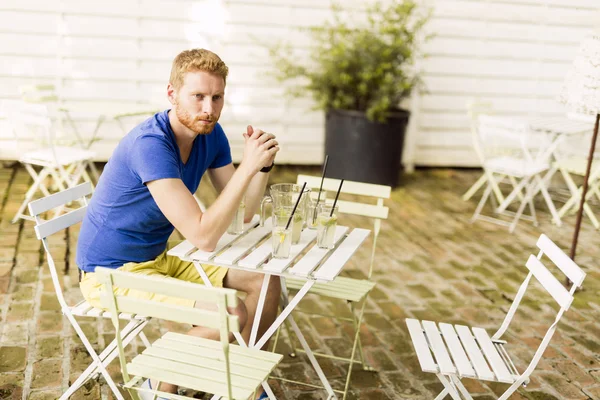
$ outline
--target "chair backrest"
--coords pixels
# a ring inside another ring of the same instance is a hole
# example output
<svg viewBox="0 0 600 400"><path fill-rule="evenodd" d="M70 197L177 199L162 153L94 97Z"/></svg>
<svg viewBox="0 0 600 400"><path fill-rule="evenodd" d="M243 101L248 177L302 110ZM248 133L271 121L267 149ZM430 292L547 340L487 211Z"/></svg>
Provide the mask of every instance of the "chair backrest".
<svg viewBox="0 0 600 400"><path fill-rule="evenodd" d="M554 322L549 328L545 335L527 369L521 377L528 377L535 368L549 343L564 312L568 310L573 300L575 291L582 285L586 275L584 271L552 241L543 233L536 242L539 249L538 256L530 255L526 263L529 273L520 287L500 329L494 334L493 339L500 339L508 327L526 291L532 277L536 278L541 285L559 305L559 310ZM552 265L556 266L563 275L559 279L546 267L542 261L544 254ZM568 278L572 283L571 289L567 290L561 283L564 277Z"/></svg>
<svg viewBox="0 0 600 400"><path fill-rule="evenodd" d="M126 382L130 380L127 369L120 330L119 312L137 314L177 322L203 326L220 330L220 338L224 354L229 398L232 398L229 361L229 332L235 333L239 332L239 323L238 316L227 314L227 307L237 307L237 298L236 291L231 289L209 287L185 281L137 274L108 268L97 267L95 271L99 282L105 285L105 289L101 299L103 306L111 312L111 316L116 332L116 337L123 376ZM143 299L136 298L124 295L115 294L114 287L164 295L201 302L208 305L217 305L217 310L213 311Z"/></svg>
<svg viewBox="0 0 600 400"><path fill-rule="evenodd" d="M480 148L478 136L478 126L479 116L484 115L489 115L493 114L493 105L489 102L484 102L478 99L473 99L467 102L467 112L470 120L470 124L472 140L473 145L480 162L483 163L483 158L482 149Z"/></svg>
<svg viewBox="0 0 600 400"><path fill-rule="evenodd" d="M34 229L36 233L37 238L41 240L46 253L53 284L60 304L63 310L69 309L64 299L55 264L48 244L47 237L53 234L76 224L82 221L87 210L87 196L91 195L92 191L92 186L90 182L87 182L68 189L34 201L28 205L31 216L33 216L36 222ZM70 211L65 214L56 216L52 219L46 221L42 219L42 214L56 208L62 208L79 199L83 204L80 208Z"/></svg>
<svg viewBox="0 0 600 400"><path fill-rule="evenodd" d="M390 198L391 194L391 188L390 186L350 181L345 180L340 193L360 196L365 201L354 201L338 200L339 212L341 213L366 217L373 219L373 243L368 275L369 280L372 274L374 262L377 240L381 227L381 220L387 219L389 214L389 208L384 205L384 200ZM316 176L298 175L297 180L297 184L302 184L306 182L308 187L312 189L319 189L321 186L321 178ZM332 193L336 193L339 187L340 179L325 178L323 181L322 189ZM333 198L328 198L326 202L333 202Z"/></svg>
<svg viewBox="0 0 600 400"><path fill-rule="evenodd" d="M52 123L46 105L29 103L19 100L3 100L2 105L3 114L10 125L14 136L18 144L22 144L25 141L38 144L33 146L28 146L30 149L41 145L52 146L54 141L52 127Z"/></svg>

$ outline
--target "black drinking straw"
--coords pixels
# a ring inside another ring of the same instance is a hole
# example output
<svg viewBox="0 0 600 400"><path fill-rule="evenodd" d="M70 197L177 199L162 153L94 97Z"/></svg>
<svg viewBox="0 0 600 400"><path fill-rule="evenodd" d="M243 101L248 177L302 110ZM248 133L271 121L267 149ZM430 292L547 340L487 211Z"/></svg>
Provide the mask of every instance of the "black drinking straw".
<svg viewBox="0 0 600 400"><path fill-rule="evenodd" d="M344 180L343 178L340 182L340 184L337 192L335 198L332 208L331 207L330 217L332 217L333 213L334 210L340 193L342 188L343 182L344 184Z"/></svg>
<svg viewBox="0 0 600 400"><path fill-rule="evenodd" d="M285 229L287 230L288 229L291 222L294 214L296 210L302 195L306 186L306 182L304 182L304 183L301 190L293 209Z"/></svg>
<svg viewBox="0 0 600 400"><path fill-rule="evenodd" d="M328 154L327 156L326 154L322 172L322 177L318 194L317 202L316 202L313 214L313 225L316 218L316 213L317 207L319 203L323 184L327 166L328 160Z"/></svg>

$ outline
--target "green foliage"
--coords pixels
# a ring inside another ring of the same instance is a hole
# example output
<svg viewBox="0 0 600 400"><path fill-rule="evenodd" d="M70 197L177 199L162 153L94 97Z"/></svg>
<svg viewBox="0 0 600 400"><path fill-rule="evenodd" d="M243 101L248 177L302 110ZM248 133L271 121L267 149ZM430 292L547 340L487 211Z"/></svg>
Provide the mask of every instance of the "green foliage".
<svg viewBox="0 0 600 400"><path fill-rule="evenodd" d="M370 120L384 122L391 110L399 106L400 101L409 95L420 82L419 74L414 69L414 60L417 53L418 40L426 40L420 34L430 15L421 14L414 0L400 0L387 6L378 2L367 9L367 21L363 26L351 27L344 21L344 10L338 6L333 7L334 19L321 26L308 29L314 45L311 49L309 63L302 65L297 62L298 56L293 54L291 47L280 45L270 48L270 53L276 67L276 78L280 81L294 80L294 87L288 93L294 96L311 94L317 104L317 108L323 110L338 109L364 111Z"/></svg>

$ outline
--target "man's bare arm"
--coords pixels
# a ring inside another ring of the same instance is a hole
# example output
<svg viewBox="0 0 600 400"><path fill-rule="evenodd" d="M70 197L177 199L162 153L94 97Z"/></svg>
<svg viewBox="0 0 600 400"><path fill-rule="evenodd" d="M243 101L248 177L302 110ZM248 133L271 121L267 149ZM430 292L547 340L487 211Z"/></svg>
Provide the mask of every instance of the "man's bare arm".
<svg viewBox="0 0 600 400"><path fill-rule="evenodd" d="M225 188L217 200L206 212L202 213L195 199L183 182L179 179L162 179L148 182L147 186L159 208L166 217L183 236L199 249L207 251L213 251L218 241L229 225L245 191L252 177L242 169L238 169L232 176L230 181L231 185Z"/></svg>

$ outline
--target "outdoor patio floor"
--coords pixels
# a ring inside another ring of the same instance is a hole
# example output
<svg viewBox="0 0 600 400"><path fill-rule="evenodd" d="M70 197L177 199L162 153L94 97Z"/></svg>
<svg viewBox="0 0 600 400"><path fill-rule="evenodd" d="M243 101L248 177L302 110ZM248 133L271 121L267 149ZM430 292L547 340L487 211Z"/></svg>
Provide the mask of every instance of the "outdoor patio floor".
<svg viewBox="0 0 600 400"><path fill-rule="evenodd" d="M405 176L386 204L390 209L390 218L383 223L377 251L375 279L378 283L368 302L362 334L366 357L377 372L366 372L356 365L352 381L351 399L433 399L442 388L434 374L422 374L403 319L411 317L486 327L491 334L498 328L521 282L527 274L525 263L530 253L537 254L535 243L541 233L545 233L563 249L569 249L575 216L566 217L561 228L552 224L544 204L538 201L539 227L523 220L513 235L504 227L481 221L471 224L470 219L480 195L468 202L461 201L461 196L480 175L478 170L427 169ZM0 168L0 399L56 399L91 361L67 320L61 316L40 242L36 239L32 222L10 223L29 185L29 177L24 169L15 166ZM588 274L582 290L578 292L527 387L514 395L513 399L600 399L600 242L598 233L584 216L576 260ZM535 282L507 334L508 346L519 371L523 371L555 316L556 304ZM351 325L326 318L297 314L311 347L324 353L349 354ZM53 255L62 273L67 302L74 304L81 299L74 260L78 230L70 228L67 233L52 236ZM290 359L288 344L280 342L277 351L286 356L276 373L313 384L317 379L304 355ZM278 399L325 399L324 391L272 380ZM86 334L99 349L112 340L114 331L110 322L90 319L82 324ZM508 385L483 383L466 379L465 386L480 399L489 399L506 389ZM79 399L112 398L104 380L90 382L72 397ZM295 182L297 173L319 174L319 168L278 167L272 173L272 182ZM301 303L304 309L347 313L345 305L310 296ZM370 241L351 260L346 272L357 277L367 274ZM346 364L324 360L322 366L336 388L343 387ZM185 331L185 326L154 321L145 330L151 341L167 330ZM208 205L216 195L209 183L204 180L198 193ZM368 222L359 218L347 218L346 225L369 227ZM119 365L116 359L110 366L111 374L120 381Z"/></svg>

